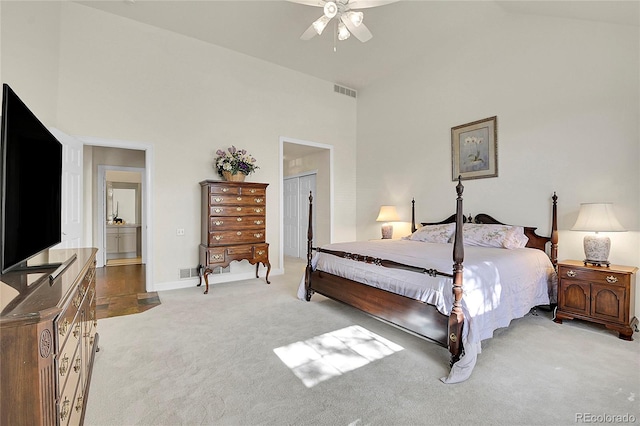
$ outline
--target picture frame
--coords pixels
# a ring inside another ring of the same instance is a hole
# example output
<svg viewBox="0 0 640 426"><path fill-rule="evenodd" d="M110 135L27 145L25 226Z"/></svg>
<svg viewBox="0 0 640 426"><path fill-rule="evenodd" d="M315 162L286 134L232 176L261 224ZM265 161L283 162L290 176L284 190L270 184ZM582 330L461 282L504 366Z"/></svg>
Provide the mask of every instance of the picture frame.
<svg viewBox="0 0 640 426"><path fill-rule="evenodd" d="M462 180L496 177L498 176L497 135L497 116L490 117L451 128L452 170L452 180L456 181L460 175Z"/></svg>

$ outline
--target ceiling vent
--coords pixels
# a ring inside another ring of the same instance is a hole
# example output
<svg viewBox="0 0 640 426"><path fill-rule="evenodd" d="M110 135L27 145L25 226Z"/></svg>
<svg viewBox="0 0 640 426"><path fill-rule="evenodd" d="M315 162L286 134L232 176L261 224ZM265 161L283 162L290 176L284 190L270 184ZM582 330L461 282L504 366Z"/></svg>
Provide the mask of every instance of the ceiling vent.
<svg viewBox="0 0 640 426"><path fill-rule="evenodd" d="M351 97L356 98L356 91L352 89L348 88L335 84L334 85L334 92L346 95Z"/></svg>

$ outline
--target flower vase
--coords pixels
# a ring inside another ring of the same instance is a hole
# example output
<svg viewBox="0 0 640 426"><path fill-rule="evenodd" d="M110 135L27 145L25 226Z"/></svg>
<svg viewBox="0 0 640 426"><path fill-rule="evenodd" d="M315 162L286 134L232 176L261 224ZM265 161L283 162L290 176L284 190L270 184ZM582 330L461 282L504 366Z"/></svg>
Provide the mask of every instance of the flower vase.
<svg viewBox="0 0 640 426"><path fill-rule="evenodd" d="M227 171L222 171L223 177L225 181L238 182L244 182L246 176L244 173L240 173L232 174L231 172Z"/></svg>

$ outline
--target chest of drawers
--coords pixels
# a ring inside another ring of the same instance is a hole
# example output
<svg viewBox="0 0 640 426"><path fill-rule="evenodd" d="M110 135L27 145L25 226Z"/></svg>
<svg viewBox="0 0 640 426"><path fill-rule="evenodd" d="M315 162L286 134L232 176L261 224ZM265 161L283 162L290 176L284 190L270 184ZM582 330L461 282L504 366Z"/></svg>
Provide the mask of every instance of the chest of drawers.
<svg viewBox="0 0 640 426"><path fill-rule="evenodd" d="M208 294L208 274L212 272L214 267L226 267L233 261L247 260L251 264L256 266L256 279L258 275L258 270L260 263L267 267L266 282L269 283L269 273L271 268L269 260L269 245L266 241L266 189L268 185L264 183L232 182L207 180L200 182L202 211L201 240L199 251L199 258L201 274L206 283L205 294Z"/></svg>
<svg viewBox="0 0 640 426"><path fill-rule="evenodd" d="M3 294L11 297L3 298L0 319L0 370L2 379L0 383L0 425L79 425L83 422L93 363L98 341L96 311L95 266L96 249L67 249L49 251L49 262L62 262L76 255L76 260L51 283L48 277L49 269L12 272L2 275L0 283L3 287Z"/></svg>

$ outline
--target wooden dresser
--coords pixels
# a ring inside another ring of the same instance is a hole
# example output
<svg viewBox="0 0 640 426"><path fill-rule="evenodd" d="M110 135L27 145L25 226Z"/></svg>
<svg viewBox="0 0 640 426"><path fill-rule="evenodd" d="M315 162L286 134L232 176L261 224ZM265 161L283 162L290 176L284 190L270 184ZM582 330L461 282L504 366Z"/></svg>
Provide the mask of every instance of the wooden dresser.
<svg viewBox="0 0 640 426"><path fill-rule="evenodd" d="M266 241L266 189L269 184L261 183L232 182L207 180L200 183L202 198L202 214L201 241L199 253L201 275L205 280L206 286L204 294L208 294L208 274L212 272L214 267L226 267L233 261L248 260L252 265L256 265L256 279L258 275L258 270L260 263L267 267L266 282L270 283L268 279L271 267L269 260L269 245Z"/></svg>
<svg viewBox="0 0 640 426"><path fill-rule="evenodd" d="M48 262L63 262L75 255L76 259L51 283L48 275L56 268L24 272L10 272L0 277L0 374L0 425L78 425L83 423L94 357L98 347L95 283L95 265L96 249L49 250Z"/></svg>
<svg viewBox="0 0 640 426"><path fill-rule="evenodd" d="M612 330L617 331L620 339L627 340L633 340L632 335L639 320L634 316L635 308L635 275L638 269L637 267L614 265L609 267L584 265L583 261L571 260L566 260L558 263L558 304L555 318L555 322L560 323L565 319L579 319L599 323Z"/></svg>

